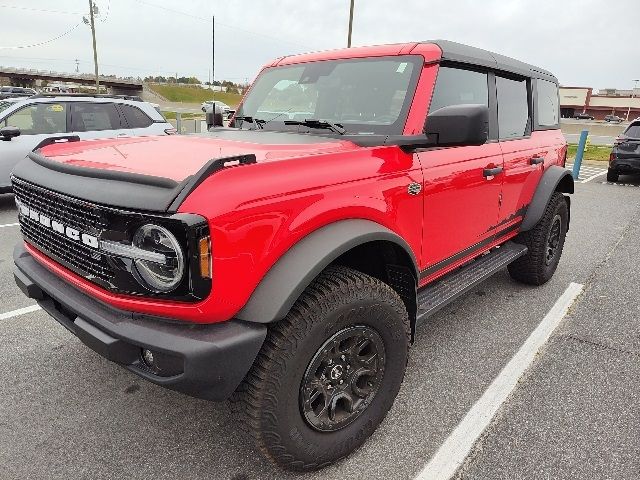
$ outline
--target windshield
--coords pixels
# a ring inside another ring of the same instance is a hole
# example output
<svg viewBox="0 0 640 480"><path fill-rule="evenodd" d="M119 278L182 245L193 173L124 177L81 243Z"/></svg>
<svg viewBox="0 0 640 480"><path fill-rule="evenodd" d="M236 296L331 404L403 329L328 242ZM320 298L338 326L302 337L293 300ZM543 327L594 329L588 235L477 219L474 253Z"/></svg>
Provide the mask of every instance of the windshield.
<svg viewBox="0 0 640 480"><path fill-rule="evenodd" d="M263 128L268 129L320 132L314 127L285 125L285 121L303 122L310 119L331 122L343 126L347 134L401 134L412 98L422 62L420 56L395 56L361 59L347 59L315 62L267 69L258 77L237 113L237 117L249 117L264 121ZM238 119L233 126L245 128L255 128L250 124Z"/></svg>

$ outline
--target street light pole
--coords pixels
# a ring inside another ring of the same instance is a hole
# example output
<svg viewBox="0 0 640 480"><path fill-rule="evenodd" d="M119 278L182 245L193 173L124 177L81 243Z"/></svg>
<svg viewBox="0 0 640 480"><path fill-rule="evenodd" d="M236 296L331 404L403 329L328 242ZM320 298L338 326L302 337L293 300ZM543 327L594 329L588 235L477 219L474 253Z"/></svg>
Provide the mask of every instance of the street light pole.
<svg viewBox="0 0 640 480"><path fill-rule="evenodd" d="M92 34L93 52L95 70L96 94L100 92L99 80L98 63L97 56L96 37L95 32L94 11L93 0L89 0L90 18L90 25Z"/></svg>
<svg viewBox="0 0 640 480"><path fill-rule="evenodd" d="M350 3L349 28L348 26L348 43L347 47L349 48L351 47L352 29L353 22L354 4L354 0L351 0Z"/></svg>
<svg viewBox="0 0 640 480"><path fill-rule="evenodd" d="M631 104L633 100L635 92L638 82L640 82L640 79L635 79L634 82L634 87L632 91L630 102L626 116L625 122L629 120L629 118L631 108Z"/></svg>

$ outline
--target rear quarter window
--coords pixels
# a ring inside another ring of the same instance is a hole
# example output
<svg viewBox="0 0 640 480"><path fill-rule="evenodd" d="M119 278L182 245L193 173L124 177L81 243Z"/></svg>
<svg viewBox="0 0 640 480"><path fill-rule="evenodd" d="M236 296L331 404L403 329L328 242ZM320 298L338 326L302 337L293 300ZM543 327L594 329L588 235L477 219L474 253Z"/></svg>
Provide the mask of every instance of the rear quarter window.
<svg viewBox="0 0 640 480"><path fill-rule="evenodd" d="M559 122L559 101L558 88L555 83L546 80L536 79L536 120L538 125L544 127L550 127L557 126Z"/></svg>
<svg viewBox="0 0 640 480"><path fill-rule="evenodd" d="M135 129L136 128L146 128L150 126L153 122L151 118L140 109L131 105L121 104L120 107L122 111L129 128Z"/></svg>

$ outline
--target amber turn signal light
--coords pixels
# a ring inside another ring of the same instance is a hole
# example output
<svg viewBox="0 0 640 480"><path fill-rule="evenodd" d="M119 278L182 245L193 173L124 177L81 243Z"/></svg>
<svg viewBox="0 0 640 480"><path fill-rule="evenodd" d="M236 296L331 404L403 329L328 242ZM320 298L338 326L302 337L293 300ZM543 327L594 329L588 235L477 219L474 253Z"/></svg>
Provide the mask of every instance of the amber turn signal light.
<svg viewBox="0 0 640 480"><path fill-rule="evenodd" d="M210 238L211 237L207 236L200 239L198 244L199 258L201 276L204 278L212 278L212 266L211 245Z"/></svg>

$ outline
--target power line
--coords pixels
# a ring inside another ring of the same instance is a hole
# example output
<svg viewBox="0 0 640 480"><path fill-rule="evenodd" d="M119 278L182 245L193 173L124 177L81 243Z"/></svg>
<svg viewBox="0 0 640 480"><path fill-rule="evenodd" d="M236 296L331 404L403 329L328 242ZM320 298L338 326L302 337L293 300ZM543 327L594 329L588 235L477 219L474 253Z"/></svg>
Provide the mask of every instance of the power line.
<svg viewBox="0 0 640 480"><path fill-rule="evenodd" d="M313 50L317 48L295 42L290 41L277 37L244 29L231 25L216 21L215 23L220 26L252 35L263 37L283 43L285 43ZM159 5L147 2L143 0L135 0L139 3L155 8L169 12L185 16L202 22L211 23L210 19Z"/></svg>
<svg viewBox="0 0 640 480"><path fill-rule="evenodd" d="M79 12L72 12L56 10L44 9L33 8L14 5L0 5L0 8L7 8L23 10L36 12L47 13L59 14L68 15L83 15Z"/></svg>
<svg viewBox="0 0 640 480"><path fill-rule="evenodd" d="M0 46L0 50L8 49L11 50L24 49L39 46L45 45L57 40L67 35L73 31L83 23L81 22L72 27L72 28L57 36L48 40L32 44L27 45L13 46Z"/></svg>

